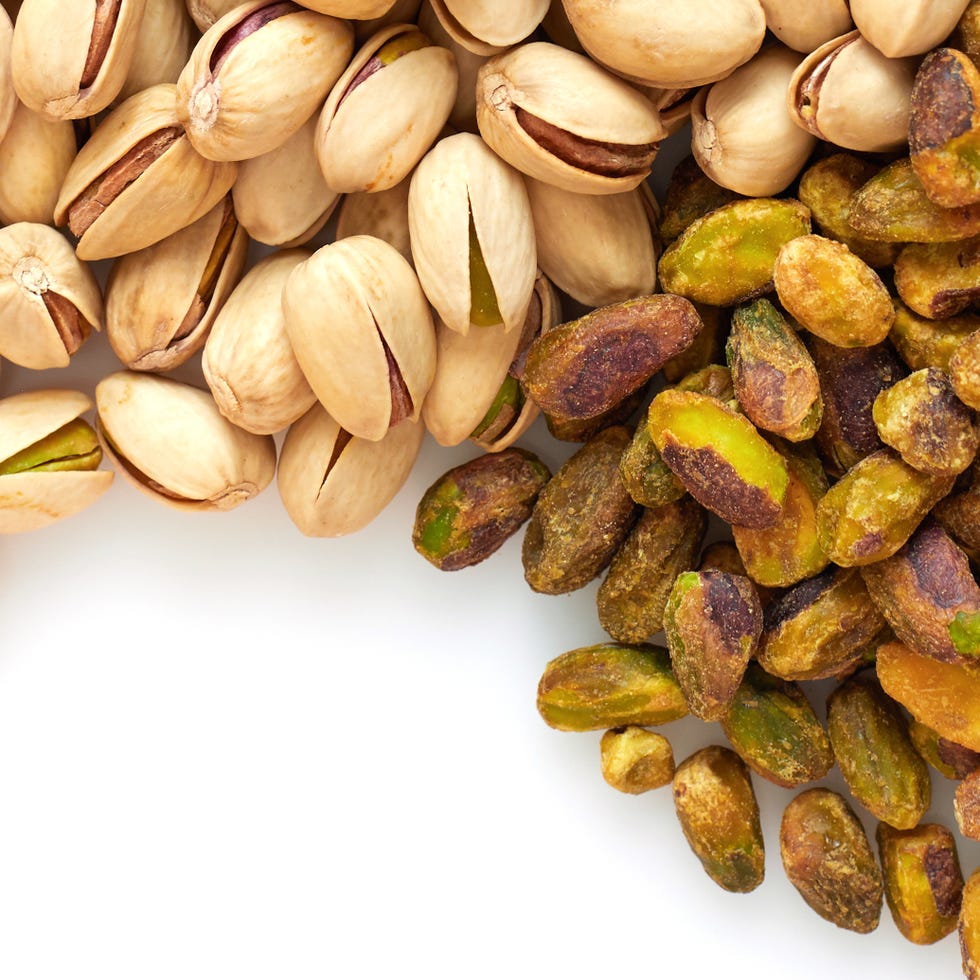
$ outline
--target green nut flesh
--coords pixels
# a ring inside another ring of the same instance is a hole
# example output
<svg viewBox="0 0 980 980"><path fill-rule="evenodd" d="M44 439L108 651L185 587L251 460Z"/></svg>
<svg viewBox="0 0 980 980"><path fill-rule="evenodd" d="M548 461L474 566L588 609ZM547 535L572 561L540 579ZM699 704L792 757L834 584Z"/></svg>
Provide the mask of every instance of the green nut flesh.
<svg viewBox="0 0 980 980"><path fill-rule="evenodd" d="M84 471L97 470L103 455L94 429L82 419L74 419L33 444L0 462L0 475L29 472Z"/></svg>
<svg viewBox="0 0 980 980"><path fill-rule="evenodd" d="M620 470L625 486L635 502L647 508L654 508L666 505L680 499L686 492L684 487L664 461L652 439L648 426L642 424L636 430L621 459Z"/></svg>
<svg viewBox="0 0 980 980"><path fill-rule="evenodd" d="M612 729L604 733L600 742L601 768L604 779L612 787L622 792L635 795L670 784L674 776L675 766L671 744L665 736L638 726L631 725Z"/></svg>
<svg viewBox="0 0 980 980"><path fill-rule="evenodd" d="M960 314L980 299L980 237L963 241L933 244L910 244L904 247L895 262L895 288L904 303L921 316L931 319L943 319Z"/></svg>
<svg viewBox="0 0 980 980"><path fill-rule="evenodd" d="M499 308L496 292L483 256L482 250L477 234L473 217L471 211L469 219L469 260L471 301L470 322L477 326L490 326L501 323L503 318Z"/></svg>
<svg viewBox="0 0 980 980"><path fill-rule="evenodd" d="M980 769L980 753L972 750L942 737L932 728L912 718L909 728L909 735L918 752L932 768L948 779L961 780L975 770Z"/></svg>
<svg viewBox="0 0 980 980"><path fill-rule="evenodd" d="M980 867L969 876L963 891L959 927L959 937L964 976L969 980L980 980Z"/></svg>
<svg viewBox="0 0 980 980"><path fill-rule="evenodd" d="M941 320L934 320L918 315L895 298L894 303L896 316L889 338L905 364L913 371L933 367L949 372L950 362L959 345L980 328L980 316L967 313Z"/></svg>

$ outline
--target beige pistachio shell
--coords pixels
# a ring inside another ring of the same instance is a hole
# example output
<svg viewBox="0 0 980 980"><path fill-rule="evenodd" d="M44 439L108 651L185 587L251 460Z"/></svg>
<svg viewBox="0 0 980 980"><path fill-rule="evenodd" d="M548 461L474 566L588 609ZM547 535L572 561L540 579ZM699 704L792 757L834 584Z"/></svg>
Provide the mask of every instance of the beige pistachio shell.
<svg viewBox="0 0 980 980"><path fill-rule="evenodd" d="M53 224L55 206L66 175L77 153L77 142L73 123L69 120L51 120L18 101L9 127L0 144L0 223L9 224L22 221Z"/></svg>
<svg viewBox="0 0 980 980"><path fill-rule="evenodd" d="M786 88L803 57L783 45L773 44L726 78L700 91L692 103L692 152L702 170L716 183L747 196L768 197L783 191L798 175L816 145L816 137L794 123L786 107Z"/></svg>
<svg viewBox="0 0 980 980"><path fill-rule="evenodd" d="M435 370L435 332L427 302L412 267L388 243L366 236L355 236L322 247L289 274L282 296L286 327L295 355L317 398L344 429L361 439L378 440L402 418L417 419Z"/></svg>
<svg viewBox="0 0 980 980"><path fill-rule="evenodd" d="M533 42L491 58L477 73L477 120L481 135L494 151L513 166L532 177L579 193L615 193L635 188L647 177L659 142L666 135L655 107L642 93L583 56L546 42ZM546 137L535 138L528 132L529 116L548 131Z"/></svg>
<svg viewBox="0 0 980 980"><path fill-rule="evenodd" d="M328 186L338 193L367 192L388 189L405 178L431 146L448 119L455 100L458 73L452 53L435 43L407 52L359 82L358 78L387 43L416 30L409 25L394 25L379 32L365 43L332 89L320 115L315 138L316 155Z"/></svg>
<svg viewBox="0 0 980 980"><path fill-rule="evenodd" d="M954 29L970 0L903 0L899 3L882 0L850 0L851 15L856 26L867 41L887 57L894 58L923 54L942 42Z"/></svg>
<svg viewBox="0 0 980 980"><path fill-rule="evenodd" d="M146 0L121 0L114 18L111 4L57 0L25 0L19 12L13 34L12 61L13 84L20 99L31 108L52 118L71 119L92 116L109 105L123 86L134 56Z"/></svg>
<svg viewBox="0 0 980 980"><path fill-rule="evenodd" d="M12 78L12 56L13 26L9 16L4 10L0 10L0 139L3 139L11 123L18 100Z"/></svg>
<svg viewBox="0 0 980 980"><path fill-rule="evenodd" d="M787 87L787 108L796 124L819 138L844 148L869 152L878 152L898 149L907 142L912 88L916 65L915 59L886 57L855 30L820 46L799 64Z"/></svg>
<svg viewBox="0 0 980 980"><path fill-rule="evenodd" d="M111 484L114 472L107 470L51 472L23 472L0 476L0 533L13 533L38 529L78 512L94 502ZM93 405L89 397L78 391L50 389L19 394L0 400L0 460L4 460L39 441L80 416Z"/></svg>
<svg viewBox="0 0 980 980"><path fill-rule="evenodd" d="M121 101L158 83L175 83L191 54L197 35L184 0L146 0L146 6L137 37L135 51L128 74L116 100Z"/></svg>
<svg viewBox="0 0 980 980"><path fill-rule="evenodd" d="M243 272L249 239L235 217L230 198L225 198L202 218L151 247L121 257L113 264L106 287L106 332L110 343L121 363L135 371L167 371L185 362L203 345L214 320Z"/></svg>
<svg viewBox="0 0 980 980"><path fill-rule="evenodd" d="M303 415L317 400L295 357L286 331L281 298L284 285L291 271L311 254L304 249L289 249L267 256L246 273L217 315L204 347L202 366L205 379L220 411L231 422L248 431L260 434L271 434L286 428Z"/></svg>
<svg viewBox="0 0 980 980"><path fill-rule="evenodd" d="M258 436L235 427L221 415L209 393L166 377L136 372L118 372L105 377L96 387L99 433L105 451L132 485L160 502L179 509L193 511L216 511L232 509L256 495L272 481L276 466L275 444L271 436Z"/></svg>
<svg viewBox="0 0 980 980"><path fill-rule="evenodd" d="M103 300L97 281L88 266L78 258L68 241L56 230L43 224L20 222L0 230L0 355L24 367L42 369L68 366L71 357L93 329L100 330L103 322Z"/></svg>
<svg viewBox="0 0 980 980"><path fill-rule="evenodd" d="M408 205L410 177L406 178L390 189L371 193L357 193L344 196L339 209L336 231L336 240L359 235L366 235L384 240L395 248L410 264L414 263L411 249L408 218Z"/></svg>
<svg viewBox="0 0 980 980"><path fill-rule="evenodd" d="M692 87L720 79L748 60L761 46L766 30L765 16L759 0L659 0L655 4L645 0L564 0L564 8L575 32L590 55L619 73L644 84L666 88Z"/></svg>
<svg viewBox="0 0 980 980"><path fill-rule="evenodd" d="M412 177L409 192L409 228L416 271L426 295L448 328L464 334L470 331L472 306L470 227L471 219L505 329L512 330L523 325L537 269L535 237L525 186L519 174L495 155L477 135L461 133L442 139L421 161Z"/></svg>
<svg viewBox="0 0 980 980"><path fill-rule="evenodd" d="M526 183L536 237L538 264L559 289L586 306L601 307L654 292L657 280L656 269L657 254L649 219L639 188L615 195L586 195L573 193L527 177Z"/></svg>
<svg viewBox="0 0 980 980"><path fill-rule="evenodd" d="M242 0L185 0L186 6L191 17L199 31L203 33L213 26L219 19L232 10L241 5Z"/></svg>
<svg viewBox="0 0 980 980"><path fill-rule="evenodd" d="M853 28L848 0L822 0L818 3L801 3L797 0L760 0L769 30L786 46L801 53L808 53L830 40L846 33Z"/></svg>
<svg viewBox="0 0 980 980"><path fill-rule="evenodd" d="M353 49L353 30L348 22L286 3L269 4L269 0L249 0L220 19L200 38L177 82L177 115L195 148L208 159L223 161L245 160L269 152L287 140L316 111L347 64Z"/></svg>
<svg viewBox="0 0 980 980"><path fill-rule="evenodd" d="M267 153L241 162L232 192L236 214L251 238L266 245L282 247L291 247L305 243L320 231L329 219L340 199L338 194L327 187L315 153L315 136L318 118L315 113L307 122L281 145Z"/></svg>
<svg viewBox="0 0 980 980"><path fill-rule="evenodd" d="M511 0L507 3L501 3L497 0L428 0L445 28L462 45L477 54L490 55L521 41L533 32L540 23L548 9L549 0Z"/></svg>
<svg viewBox="0 0 980 980"><path fill-rule="evenodd" d="M359 531L380 514L404 484L417 457L425 431L420 421L406 420L392 427L381 441L373 441L352 437L318 404L291 426L283 444L277 478L279 493L289 517L303 534L314 537L339 537Z"/></svg>
<svg viewBox="0 0 980 980"><path fill-rule="evenodd" d="M541 23L541 27L549 40L564 47L584 54L585 50L573 29L564 8L562 0L551 0L548 10Z"/></svg>
<svg viewBox="0 0 980 980"><path fill-rule="evenodd" d="M131 97L105 117L69 167L55 210L55 223L68 226L79 238L77 249L79 257L90 260L112 257L146 248L190 224L213 208L230 189L237 173L237 164L208 161L194 150L176 118L174 103L175 85L160 84ZM135 165L137 175L106 203L105 180L120 186L124 178L131 176ZM145 165L141 147L158 140L163 152ZM83 231L79 222L79 207L85 211L86 221L96 215Z"/></svg>
<svg viewBox="0 0 980 980"><path fill-rule="evenodd" d="M360 20L384 16L392 7L394 0L300 0L302 6L314 11L336 17Z"/></svg>

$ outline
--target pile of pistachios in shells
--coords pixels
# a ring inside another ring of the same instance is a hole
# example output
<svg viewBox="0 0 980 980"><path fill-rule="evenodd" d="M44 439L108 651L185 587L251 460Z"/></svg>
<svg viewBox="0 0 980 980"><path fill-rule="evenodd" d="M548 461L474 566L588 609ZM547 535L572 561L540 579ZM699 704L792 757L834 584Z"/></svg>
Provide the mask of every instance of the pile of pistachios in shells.
<svg viewBox="0 0 980 980"><path fill-rule="evenodd" d="M0 530L26 531L78 513L106 492L115 472L164 505L201 512L236 508L275 482L287 514L303 534L330 538L363 529L405 485L426 434L445 447L472 441L474 457L438 478L418 505L413 546L438 569L461 570L485 559L520 530L525 582L547 596L571 593L601 577L595 613L610 642L560 653L543 666L537 707L546 724L565 731L601 731L601 773L613 788L635 794L671 785L681 829L708 875L729 892L750 892L763 881L765 850L752 775L795 790L839 767L851 799L823 786L803 789L785 807L778 846L786 875L819 916L856 933L876 929L885 902L904 937L922 945L958 933L966 977L980 978L980 870L960 867L955 833L980 841L980 364L980 0L832 0L816 5L787 0L553 0L2 0L0 33L0 358L36 372L66 366L83 344L109 343L120 364L89 393L37 385L0 400ZM687 715L720 723L729 745L707 745L676 766L670 741L654 728ZM925 822L934 771L955 782L955 828ZM568 447L556 473L516 442L535 422ZM658 198L651 187L664 143L683 146ZM830 682L825 724L810 702L812 681ZM879 821L874 848L857 811Z"/></svg>

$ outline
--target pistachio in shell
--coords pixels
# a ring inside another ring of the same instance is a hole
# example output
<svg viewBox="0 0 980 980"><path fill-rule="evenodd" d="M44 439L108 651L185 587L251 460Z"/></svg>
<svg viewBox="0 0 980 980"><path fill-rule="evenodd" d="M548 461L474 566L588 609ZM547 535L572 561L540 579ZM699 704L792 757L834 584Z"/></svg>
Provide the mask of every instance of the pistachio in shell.
<svg viewBox="0 0 980 980"><path fill-rule="evenodd" d="M409 230L408 205L411 178L407 178L388 190L344 195L340 200L337 212L336 239L364 235L382 239L395 248L414 267Z"/></svg>
<svg viewBox="0 0 980 980"><path fill-rule="evenodd" d="M811 52L824 43L848 32L852 26L848 0L829 0L823 3L800 6L797 0L761 0L768 29L784 44L793 50L805 53Z"/></svg>
<svg viewBox="0 0 980 980"><path fill-rule="evenodd" d="M503 5L493 0L429 0L429 4L447 32L463 47L477 54L490 55L519 42L530 35L541 22L548 8L548 0L523 0Z"/></svg>
<svg viewBox="0 0 980 980"><path fill-rule="evenodd" d="M941 42L954 28L967 6L968 0L906 0L898 6L885 0L850 0L851 15L855 24L865 38L887 57L892 58L923 54Z"/></svg>
<svg viewBox="0 0 980 980"><path fill-rule="evenodd" d="M184 0L148 0L140 24L128 73L115 101L122 101L147 88L160 83L176 83L180 72L190 56L197 34Z"/></svg>

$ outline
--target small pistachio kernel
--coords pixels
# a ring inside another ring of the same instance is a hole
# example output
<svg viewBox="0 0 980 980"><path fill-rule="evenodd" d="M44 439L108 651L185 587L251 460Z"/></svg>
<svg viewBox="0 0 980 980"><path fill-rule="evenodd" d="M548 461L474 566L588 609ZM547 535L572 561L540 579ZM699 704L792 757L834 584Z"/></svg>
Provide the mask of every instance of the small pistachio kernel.
<svg viewBox="0 0 980 980"><path fill-rule="evenodd" d="M980 769L979 767L962 780L956 790L954 798L954 814L961 833L967 838L980 841Z"/></svg>
<svg viewBox="0 0 980 980"><path fill-rule="evenodd" d="M675 766L671 744L665 736L635 725L629 725L611 729L604 733L600 742L601 764L602 775L609 785L622 792L635 795L670 784L674 776Z"/></svg>
<svg viewBox="0 0 980 980"><path fill-rule="evenodd" d="M84 471L96 470L101 462L102 452L95 430L83 419L74 419L38 441L0 462L0 475L29 472Z"/></svg>

